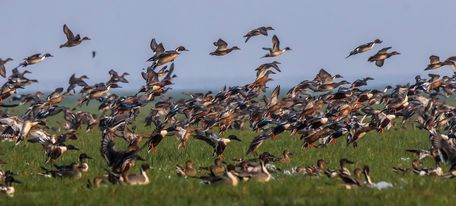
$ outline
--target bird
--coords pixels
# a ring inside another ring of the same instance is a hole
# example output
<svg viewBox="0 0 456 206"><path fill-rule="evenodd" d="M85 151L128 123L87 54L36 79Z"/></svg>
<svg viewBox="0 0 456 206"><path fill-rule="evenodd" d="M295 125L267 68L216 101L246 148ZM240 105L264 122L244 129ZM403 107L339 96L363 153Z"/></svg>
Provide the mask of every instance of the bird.
<svg viewBox="0 0 456 206"><path fill-rule="evenodd" d="M452 70L452 71L456 73L456 67L455 63L456 59L456 56L453 56L448 58L444 61L442 62L440 61L440 57L435 55L431 55L429 58L429 62L430 61L426 68L424 69L425 71L438 69L446 65L450 66Z"/></svg>
<svg viewBox="0 0 456 206"><path fill-rule="evenodd" d="M419 160L421 160L428 157L433 157L433 150L431 149L432 150L416 149L406 149L407 153L408 152L414 153L417 157L418 155Z"/></svg>
<svg viewBox="0 0 456 206"><path fill-rule="evenodd" d="M150 183L150 180L147 174L147 172L150 168L150 165L148 164L142 164L140 170L140 172L136 174L133 174L123 175L120 181L125 183L128 185L146 185Z"/></svg>
<svg viewBox="0 0 456 206"><path fill-rule="evenodd" d="M226 147L231 141L231 140L235 140L241 142L241 139L234 135L229 135L228 138L222 138L215 134L215 133L208 131L196 131L196 134L193 136L197 139L205 141L208 144L213 148L213 155L218 157L222 155L223 155L224 151Z"/></svg>
<svg viewBox="0 0 456 206"><path fill-rule="evenodd" d="M392 56L401 54L399 52L395 51L389 53L386 51L390 49L393 47L387 47L380 50L374 55L370 57L369 57L368 61L371 62L375 62L376 66L381 67L384 65L384 61Z"/></svg>
<svg viewBox="0 0 456 206"><path fill-rule="evenodd" d="M351 56L362 53L369 51L377 44L381 44L383 42L379 39L375 39L374 41L363 44L357 47L353 50L350 53L346 58L349 58Z"/></svg>
<svg viewBox="0 0 456 206"><path fill-rule="evenodd" d="M78 168L81 172L86 172L89 170L89 166L87 162L87 160L92 159L94 159L93 158L89 156L85 153L81 153L79 157L79 162L77 163L72 163L69 165L54 165L55 168L59 170L70 169L72 169L73 165L76 164Z"/></svg>
<svg viewBox="0 0 456 206"><path fill-rule="evenodd" d="M151 48L154 52L154 56L153 56L146 61L152 61L152 67L155 68L162 65L172 62L184 51L189 51L184 46L180 46L178 47L174 50L170 50L166 51L161 43L159 44L156 43L155 39L152 39L150 46Z"/></svg>
<svg viewBox="0 0 456 206"><path fill-rule="evenodd" d="M268 30L275 30L270 26L266 26L268 27L263 26L258 28L257 28L250 31L242 37L246 38L245 40L245 44L251 38L255 36L263 35L264 36L268 36Z"/></svg>
<svg viewBox="0 0 456 206"><path fill-rule="evenodd" d="M82 42L88 40L92 40L88 37L83 37L82 39L78 33L76 36L75 36L71 30L70 30L66 24L64 24L63 29L63 31L67 39L67 40L64 44L60 45L60 48L67 47L72 47L77 46L82 43Z"/></svg>
<svg viewBox="0 0 456 206"><path fill-rule="evenodd" d="M222 56L226 55L235 50L241 50L236 46L234 46L230 48L228 48L228 44L223 40L222 39L218 39L217 41L213 43L216 48L217 49L209 54L211 55L218 56Z"/></svg>
<svg viewBox="0 0 456 206"><path fill-rule="evenodd" d="M335 79L342 78L344 77L339 74L334 75L332 75L324 69L320 69L318 74L315 77L313 81L318 83L322 85L327 84L333 83Z"/></svg>
<svg viewBox="0 0 456 206"><path fill-rule="evenodd" d="M272 48L264 48L262 49L268 51L268 53L263 56L263 58L268 57L274 57L278 56L282 54L286 51L291 50L291 48L289 47L285 47L284 49L280 49L280 42L277 36L275 34L272 38Z"/></svg>
<svg viewBox="0 0 456 206"><path fill-rule="evenodd" d="M178 176L191 177L195 177L197 175L197 171L194 167L193 165L193 161L190 160L186 161L186 162L184 167L177 165L176 168L176 173Z"/></svg>
<svg viewBox="0 0 456 206"><path fill-rule="evenodd" d="M203 176L198 178L205 184L212 184L210 185L225 184L230 185L234 187L238 186L239 182L239 180L237 176L235 174L235 166L233 165L228 165L227 168L222 176L217 176L213 175L209 176Z"/></svg>
<svg viewBox="0 0 456 206"><path fill-rule="evenodd" d="M46 52L43 56L41 53L38 53L23 59L24 61L15 68L30 66L29 65L37 64L41 62L47 58L52 57L54 56Z"/></svg>
<svg viewBox="0 0 456 206"><path fill-rule="evenodd" d="M75 89L77 86L81 87L85 87L89 85L85 82L85 79L89 79L88 76L84 75L82 75L79 77L74 76L77 74L73 73L70 77L69 81L68 82L69 85L66 91L67 92L71 92L72 90L75 94Z"/></svg>
<svg viewBox="0 0 456 206"><path fill-rule="evenodd" d="M266 133L262 133L254 138L250 144L248 149L246 153L246 155L252 153L256 154L256 150L264 143L264 141L271 138L271 134Z"/></svg>
<svg viewBox="0 0 456 206"><path fill-rule="evenodd" d="M59 168L54 170L45 168L46 167L41 167L41 169L45 172L37 174L47 177L51 177L56 178L56 177L65 178L69 178L80 179L82 176L82 172L80 168L78 163L73 163L67 167Z"/></svg>
<svg viewBox="0 0 456 206"><path fill-rule="evenodd" d="M22 182L14 178L13 174L9 173L4 180L5 184L0 184L0 194L4 194L10 197L13 197L15 193L15 189L13 185L13 183L21 184Z"/></svg>

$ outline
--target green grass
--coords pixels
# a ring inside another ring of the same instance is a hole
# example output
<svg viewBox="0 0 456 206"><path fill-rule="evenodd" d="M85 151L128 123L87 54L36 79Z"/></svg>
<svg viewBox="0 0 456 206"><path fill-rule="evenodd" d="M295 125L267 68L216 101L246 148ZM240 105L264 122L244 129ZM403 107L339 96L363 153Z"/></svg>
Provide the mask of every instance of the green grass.
<svg viewBox="0 0 456 206"><path fill-rule="evenodd" d="M103 174L106 164L99 153L101 135L97 128L89 133L78 131L79 139L70 143L77 146L94 158L89 163L91 168L80 180L64 179L50 179L37 175L44 161L44 155L40 145L23 143L15 148L13 143L4 142L0 143L0 158L7 162L3 169L14 171L23 184L16 185L16 195L12 198L0 195L0 205L172 205L297 205L308 204L407 205L451 204L453 200L456 182L436 177L419 177L412 174L401 175L393 172L390 167L397 166L408 167L414 157L403 150L407 148L428 148L429 144L427 132L414 129L402 129L387 131L383 137L372 131L359 142L358 148L346 147L344 139L340 139L337 144L318 149L303 149L298 136L291 136L287 133L282 134L274 141L266 141L258 152L268 151L278 156L286 147L294 154L289 165L276 165L284 170L295 166L315 164L317 159L322 158L329 161L329 168L338 167L338 160L343 157L356 161L354 167L370 166L373 180L391 182L395 187L384 190L361 188L350 190L344 189L339 179L331 179L324 177L286 176L282 174L274 174L274 179L268 183L243 182L238 187L202 185L199 180L188 178L180 178L175 175L175 164L182 164L191 158L199 167L213 163L212 149L202 141L191 139L187 147L178 150L176 137L168 137L159 146L155 154L142 154L153 167L149 173L151 184L144 186L126 186L114 185L93 189L84 188L87 180ZM234 142L225 150L225 159L242 158L255 134L250 131L230 131L229 134L235 134L242 137L243 142ZM64 155L58 164L70 163L77 160L79 153L71 151ZM138 133L148 134L154 129L138 123ZM62 117L52 117L51 125ZM432 162L427 160L426 165L433 166ZM119 140L116 147L123 147ZM400 158L411 158L404 161Z"/></svg>

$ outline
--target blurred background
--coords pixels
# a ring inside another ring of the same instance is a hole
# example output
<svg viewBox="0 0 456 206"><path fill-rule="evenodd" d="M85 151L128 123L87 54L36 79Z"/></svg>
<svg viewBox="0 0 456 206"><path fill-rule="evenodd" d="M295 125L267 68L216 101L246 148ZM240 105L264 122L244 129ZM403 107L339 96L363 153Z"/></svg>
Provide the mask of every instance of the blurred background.
<svg viewBox="0 0 456 206"><path fill-rule="evenodd" d="M131 83L123 86L123 90L137 90L143 82L140 72L149 65L146 61L152 54L149 44L152 38L164 43L165 49L170 50L182 45L191 50L177 57L175 73L179 76L175 80L174 90L219 89L225 85L242 85L252 82L255 78L254 70L258 65L275 60L282 62L281 67L283 72L273 76L274 80L269 87L279 84L283 87L289 87L305 79L312 79L321 67L332 73L339 73L349 81L369 75L376 79L369 83L373 86L413 82L415 74L427 75L423 70L429 62L428 57L433 54L438 55L443 59L455 55L456 27L452 17L456 2L451 0L436 1L410 0L358 1L354 0L338 1L298 1L242 0L220 1L207 0L181 1L174 0L158 1L143 0L139 1L102 0L56 1L48 0L30 1L3 0L1 13L0 58L10 57L16 60L7 64L7 72L19 64L21 59L38 52L44 53L48 52L56 56L38 64L26 68L34 73L29 76L41 81L32 88L49 91L56 87L66 87L68 79L72 73L89 75L91 84L107 80L109 69L132 74L127 77ZM294 50L276 58L260 59L265 53L261 48L270 47L272 34L278 34L282 47L289 46ZM93 39L76 47L59 49L59 45L67 41L61 27L66 23L73 32ZM378 50L388 46L402 54L387 60L381 69L371 63L367 62L367 58ZM236 45L242 49L222 57L207 55L215 48L211 43L222 37L230 45ZM371 41L379 37L384 42L372 51L345 59L349 52L357 46ZM246 45L242 36L249 31L260 26L271 26L276 29L267 37L253 37ZM443 68L437 73L451 75L451 68ZM96 58L92 58L92 50L97 52Z"/></svg>

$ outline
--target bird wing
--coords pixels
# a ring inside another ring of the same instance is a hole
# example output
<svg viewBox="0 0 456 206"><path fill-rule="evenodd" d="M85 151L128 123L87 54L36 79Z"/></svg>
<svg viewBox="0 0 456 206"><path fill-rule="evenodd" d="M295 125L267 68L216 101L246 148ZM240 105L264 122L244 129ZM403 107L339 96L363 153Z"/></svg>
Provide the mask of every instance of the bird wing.
<svg viewBox="0 0 456 206"><path fill-rule="evenodd" d="M440 62L440 60L439 56L433 55L432 54L429 58L430 60L430 64L436 64Z"/></svg>
<svg viewBox="0 0 456 206"><path fill-rule="evenodd" d="M452 165L456 164L456 148L451 145L436 131L430 131L433 136L431 140L431 143L434 148L438 149L440 158L442 159L442 161L446 162Z"/></svg>
<svg viewBox="0 0 456 206"><path fill-rule="evenodd" d="M202 131L198 131L196 135L194 135L195 138L201 140L205 141L205 142L211 146L211 147L216 148L218 140L215 138L217 137L214 133L206 131L207 132Z"/></svg>
<svg viewBox="0 0 456 206"><path fill-rule="evenodd" d="M213 45L217 47L217 49L226 49L228 45L224 40L220 39L218 39L217 42L212 43L215 44Z"/></svg>
<svg viewBox="0 0 456 206"><path fill-rule="evenodd" d="M158 46L157 42L156 42L155 38L153 38L150 43L150 46L151 50L155 52L155 51Z"/></svg>
<svg viewBox="0 0 456 206"><path fill-rule="evenodd" d="M158 45L155 51L155 52L157 55L160 54L164 53L165 51L164 47L162 43L158 44Z"/></svg>
<svg viewBox="0 0 456 206"><path fill-rule="evenodd" d="M386 51L390 49L393 47L386 47L384 48L383 48L376 53L379 54L385 54L388 52Z"/></svg>
<svg viewBox="0 0 456 206"><path fill-rule="evenodd" d="M26 61L28 59L35 59L40 57L41 53L38 53L34 54L30 56L27 58L26 57Z"/></svg>
<svg viewBox="0 0 456 206"><path fill-rule="evenodd" d="M5 79L6 75L6 70L4 64L0 64L0 76L4 77Z"/></svg>
<svg viewBox="0 0 456 206"><path fill-rule="evenodd" d="M376 62L375 60L375 64L379 67L382 67L384 64L384 60L378 60Z"/></svg>
<svg viewBox="0 0 456 206"><path fill-rule="evenodd" d="M256 148L260 146L258 145L260 145L266 140L271 137L270 135L266 134L262 134L258 136L253 139L249 146L248 150L246 154L248 154L254 151L255 149Z"/></svg>
<svg viewBox="0 0 456 206"><path fill-rule="evenodd" d="M456 56L450 56L452 57L448 57L446 61L456 61Z"/></svg>
<svg viewBox="0 0 456 206"><path fill-rule="evenodd" d="M272 38L272 44L273 44L272 48L275 52L276 51L280 50L280 42L277 36L275 34Z"/></svg>
<svg viewBox="0 0 456 206"><path fill-rule="evenodd" d="M268 35L267 30L265 27L261 27L257 29L259 33L265 36L267 36Z"/></svg>
<svg viewBox="0 0 456 206"><path fill-rule="evenodd" d="M326 71L326 70L322 68L319 72L314 79L314 81L318 81L322 83L331 83L332 81L332 75Z"/></svg>
<svg viewBox="0 0 456 206"><path fill-rule="evenodd" d="M280 85L278 85L273 91L271 95L270 105L274 105L277 104L278 100L278 96L280 95Z"/></svg>
<svg viewBox="0 0 456 206"><path fill-rule="evenodd" d="M70 30L66 24L64 24L63 28L63 32L64 32L68 40L70 40L74 39L74 35L71 30Z"/></svg>

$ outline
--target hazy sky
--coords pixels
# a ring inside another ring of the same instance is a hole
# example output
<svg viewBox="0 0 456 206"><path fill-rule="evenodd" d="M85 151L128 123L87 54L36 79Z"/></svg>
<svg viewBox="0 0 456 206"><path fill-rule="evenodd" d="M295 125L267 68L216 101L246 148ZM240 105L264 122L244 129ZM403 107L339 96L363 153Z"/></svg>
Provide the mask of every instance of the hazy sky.
<svg viewBox="0 0 456 206"><path fill-rule="evenodd" d="M320 68L343 75L348 81L367 76L375 77L375 85L411 82L416 74L427 75L423 70L428 63L428 57L433 54L445 57L456 55L456 22L454 18L455 1L404 0L370 1L360 0L308 1L300 0L292 1L240 0L219 1L209 0L180 1L170 0L154 1L150 0L136 1L115 0L39 1L2 0L0 46L0 58L12 57L15 61L6 65L8 70L14 68L22 58L38 52L48 52L56 56L40 64L28 67L33 73L31 77L39 79L37 88L50 90L58 86L66 87L69 76L73 73L89 75L91 83L106 81L108 69L115 69L120 72L126 71L131 74L128 78L132 83L123 87L129 89L139 88L143 81L139 74L147 65L146 61L152 54L148 44L153 37L164 44L166 49L173 49L181 44L191 51L177 57L175 71L178 76L173 87L177 89L218 89L225 85L243 85L255 80L254 68L260 64L275 60L282 62L282 73L273 76L274 80L270 85L280 84L284 86L291 86L303 80L312 78ZM268 25L273 26L283 46L290 46L293 50L275 59L259 59L265 52L260 48L271 46L271 36L252 38L246 45L242 36L251 29ZM374 50L389 46L402 53L387 60L382 69L366 61L375 51L345 59L351 49L379 37L384 42ZM73 32L89 36L92 40L72 48L57 48L66 40L62 30L63 24L67 24ZM214 49L212 42L221 37L230 44L239 46L241 50L223 57L216 57L207 55ZM438 73L450 75L452 70L445 68ZM91 59L91 50L97 50L97 58Z"/></svg>

